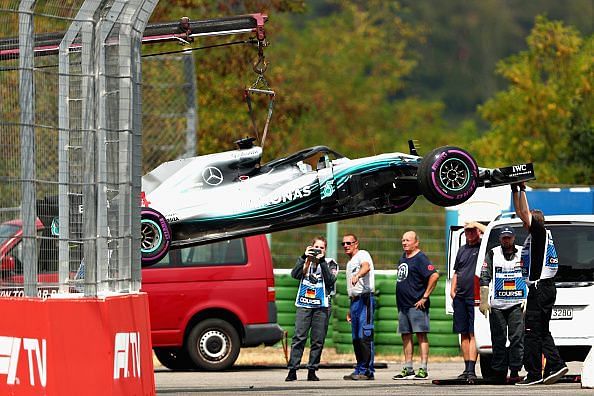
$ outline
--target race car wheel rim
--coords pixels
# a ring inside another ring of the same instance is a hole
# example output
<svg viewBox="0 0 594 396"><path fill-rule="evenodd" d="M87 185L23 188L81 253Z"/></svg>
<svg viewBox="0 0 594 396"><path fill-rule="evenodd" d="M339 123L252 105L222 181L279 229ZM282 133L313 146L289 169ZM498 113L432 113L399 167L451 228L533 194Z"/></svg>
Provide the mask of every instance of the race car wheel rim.
<svg viewBox="0 0 594 396"><path fill-rule="evenodd" d="M439 179L441 184L451 191L459 191L466 188L470 180L470 171L468 167L464 162L457 158L452 158L445 161L441 166L439 170Z"/></svg>
<svg viewBox="0 0 594 396"><path fill-rule="evenodd" d="M151 253L157 250L159 247L163 238L161 230L157 223L152 220L148 219L144 219L142 222L141 233L141 239L142 251L146 253Z"/></svg>
<svg viewBox="0 0 594 396"><path fill-rule="evenodd" d="M209 330L202 335L199 342L199 349L204 358L210 361L219 361L226 357L229 350L230 342L226 334L218 330Z"/></svg>

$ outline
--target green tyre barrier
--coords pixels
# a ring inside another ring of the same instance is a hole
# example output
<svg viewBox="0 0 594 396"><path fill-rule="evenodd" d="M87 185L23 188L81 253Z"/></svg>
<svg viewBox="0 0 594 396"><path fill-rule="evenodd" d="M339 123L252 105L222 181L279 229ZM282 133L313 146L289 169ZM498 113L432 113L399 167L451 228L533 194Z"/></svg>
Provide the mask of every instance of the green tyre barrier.
<svg viewBox="0 0 594 396"><path fill-rule="evenodd" d="M430 343L429 355L429 359L431 359L431 356L460 356L461 354L459 347L433 347Z"/></svg>
<svg viewBox="0 0 594 396"><path fill-rule="evenodd" d="M397 307L395 294L391 294L385 293L387 294L382 294L376 297L376 301L377 301L379 307Z"/></svg>
<svg viewBox="0 0 594 396"><path fill-rule="evenodd" d="M375 324L374 328L377 333L384 332L388 333L393 332L391 333L396 333L398 328L398 320L380 320L375 323Z"/></svg>
<svg viewBox="0 0 594 396"><path fill-rule="evenodd" d="M337 353L340 354L354 354L353 347L352 343L346 344L337 344L335 343L334 347Z"/></svg>
<svg viewBox="0 0 594 396"><path fill-rule="evenodd" d="M291 277L291 276L287 274L284 274L280 275L275 275L275 286L276 288L281 287L293 287L296 289L299 284L299 281Z"/></svg>
<svg viewBox="0 0 594 396"><path fill-rule="evenodd" d="M341 321L346 321L346 316L349 311L349 308L347 308L335 307L337 306L333 307L333 311L332 313L334 317Z"/></svg>
<svg viewBox="0 0 594 396"><path fill-rule="evenodd" d="M445 288L446 282L444 281L438 281L438 282L435 288L432 293L432 295L441 295L445 296Z"/></svg>
<svg viewBox="0 0 594 396"><path fill-rule="evenodd" d="M430 319L431 321L436 320L448 320L452 321L453 319L453 315L448 314L445 312L445 308L441 307L433 307L433 305L432 304L429 313Z"/></svg>
<svg viewBox="0 0 594 396"><path fill-rule="evenodd" d="M430 320L430 331L431 333L442 334L453 334L453 322L450 320Z"/></svg>
<svg viewBox="0 0 594 396"><path fill-rule="evenodd" d="M342 344L351 344L352 346L352 335L350 332L348 333L334 332L333 339L335 343Z"/></svg>
<svg viewBox="0 0 594 396"><path fill-rule="evenodd" d="M459 339L458 334L445 334L429 333L428 336L430 347L459 347Z"/></svg>
<svg viewBox="0 0 594 396"><path fill-rule="evenodd" d="M337 331L344 333L349 333L350 335L352 327L350 323L345 320L341 320L343 321L337 321L333 324L333 328Z"/></svg>
<svg viewBox="0 0 594 396"><path fill-rule="evenodd" d="M276 303L277 311L279 313L290 313L295 314L296 310L295 301L293 300L278 300L274 302Z"/></svg>
<svg viewBox="0 0 594 396"><path fill-rule="evenodd" d="M297 292L297 288L291 287L277 287L275 292L276 300L291 300L294 302L296 298Z"/></svg>
<svg viewBox="0 0 594 396"><path fill-rule="evenodd" d="M395 346L397 345L381 345L377 344L376 346L375 344L375 350L376 354L381 355L403 355L403 350L401 345ZM431 352L430 350L430 354L431 356Z"/></svg>
<svg viewBox="0 0 594 396"><path fill-rule="evenodd" d="M278 313L277 316L277 322L281 327L286 326L294 326L295 320L295 313Z"/></svg>
<svg viewBox="0 0 594 396"><path fill-rule="evenodd" d="M388 294L394 295L395 293L395 282L393 279L392 281L388 280L381 280L383 281L376 282L375 290L381 295Z"/></svg>
<svg viewBox="0 0 594 396"><path fill-rule="evenodd" d="M346 280L342 279L338 279L336 282L336 290L337 294L340 294L347 295L347 289Z"/></svg>
<svg viewBox="0 0 594 396"><path fill-rule="evenodd" d="M430 297L430 309L433 308L439 308L444 309L445 305L445 295L441 294L437 295L433 292Z"/></svg>
<svg viewBox="0 0 594 396"><path fill-rule="evenodd" d="M349 297L345 294L338 294L333 297L333 305L340 306L338 307L346 308L350 307L350 301Z"/></svg>
<svg viewBox="0 0 594 396"><path fill-rule="evenodd" d="M402 340L401 335L395 332L376 332L374 340L377 345L402 345Z"/></svg>
<svg viewBox="0 0 594 396"><path fill-rule="evenodd" d="M376 311L377 318L381 321L382 320L397 320L398 318L398 312L396 307L379 307Z"/></svg>

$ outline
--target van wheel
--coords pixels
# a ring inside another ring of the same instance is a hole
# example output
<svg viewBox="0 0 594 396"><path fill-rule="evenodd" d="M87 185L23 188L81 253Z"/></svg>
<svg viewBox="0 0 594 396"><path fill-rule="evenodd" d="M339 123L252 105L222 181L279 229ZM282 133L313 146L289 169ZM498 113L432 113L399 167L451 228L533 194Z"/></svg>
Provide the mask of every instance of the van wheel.
<svg viewBox="0 0 594 396"><path fill-rule="evenodd" d="M240 339L236 329L229 322L219 319L207 319L196 324L189 334L187 343L188 353L194 363L200 368L209 371L214 371L223 370L229 368L235 363L240 351Z"/></svg>
<svg viewBox="0 0 594 396"><path fill-rule="evenodd" d="M490 354L480 354L479 363L480 361L481 376L482 374L483 379L490 378L494 377L493 376L494 372L492 368L492 355Z"/></svg>
<svg viewBox="0 0 594 396"><path fill-rule="evenodd" d="M196 367L192 360L190 358L185 349L181 348L154 348L155 355L159 361L163 366L172 370L186 370L195 369Z"/></svg>

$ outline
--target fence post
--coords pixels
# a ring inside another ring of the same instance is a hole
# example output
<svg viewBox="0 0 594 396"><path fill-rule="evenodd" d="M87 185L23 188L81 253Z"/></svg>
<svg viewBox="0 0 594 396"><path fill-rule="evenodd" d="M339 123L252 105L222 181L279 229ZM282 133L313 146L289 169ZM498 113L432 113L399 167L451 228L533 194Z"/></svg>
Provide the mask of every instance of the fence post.
<svg viewBox="0 0 594 396"><path fill-rule="evenodd" d="M37 236L36 223L37 214L36 209L36 171L35 167L36 161L35 131L34 127L35 119L35 102L33 74L34 63L33 38L34 21L33 14L34 0L22 0L19 5L19 49L20 53L19 62L20 80L19 95L21 146L22 210L21 216L23 232L23 253L24 291L25 295L30 297L37 296L37 265L38 257L36 240Z"/></svg>

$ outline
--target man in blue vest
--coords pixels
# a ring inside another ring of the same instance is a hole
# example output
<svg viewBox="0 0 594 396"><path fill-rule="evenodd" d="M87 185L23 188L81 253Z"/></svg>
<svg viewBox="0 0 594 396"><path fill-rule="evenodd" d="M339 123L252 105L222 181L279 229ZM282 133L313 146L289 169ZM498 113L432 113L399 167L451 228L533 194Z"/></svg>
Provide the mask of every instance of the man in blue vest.
<svg viewBox="0 0 594 396"><path fill-rule="evenodd" d="M525 241L522 252L522 267L529 287L525 319L524 359L524 366L528 375L521 381L515 384L521 386L528 386L541 383L552 384L558 381L569 370L560 356L549 329L549 325L556 296L556 288L554 280L558 267L558 257L555 249L551 232L545 228L545 220L542 211L529 209L525 191L525 183L511 184L515 210L517 215L523 222L525 228L529 230L530 234ZM547 359L544 376L542 374L542 353Z"/></svg>

